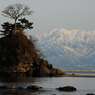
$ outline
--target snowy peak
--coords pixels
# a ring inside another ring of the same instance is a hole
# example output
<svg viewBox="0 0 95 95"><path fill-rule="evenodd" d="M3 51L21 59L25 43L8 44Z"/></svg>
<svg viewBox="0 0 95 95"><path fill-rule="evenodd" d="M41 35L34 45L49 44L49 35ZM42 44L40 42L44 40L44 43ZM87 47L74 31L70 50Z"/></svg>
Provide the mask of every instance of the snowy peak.
<svg viewBox="0 0 95 95"><path fill-rule="evenodd" d="M81 31L77 29L75 29L69 30L71 29L67 29L61 28L63 29L54 29L54 30L47 33L43 33L43 35L46 35L40 38L39 36L39 40L38 42L39 46L42 50L43 54L46 56L50 63L53 63L59 66L62 66L63 64L63 68L65 65L77 65L75 66L80 65L78 66L83 65L87 65L85 66L92 65L90 66L95 65L95 59L94 61L95 55L95 31Z"/></svg>

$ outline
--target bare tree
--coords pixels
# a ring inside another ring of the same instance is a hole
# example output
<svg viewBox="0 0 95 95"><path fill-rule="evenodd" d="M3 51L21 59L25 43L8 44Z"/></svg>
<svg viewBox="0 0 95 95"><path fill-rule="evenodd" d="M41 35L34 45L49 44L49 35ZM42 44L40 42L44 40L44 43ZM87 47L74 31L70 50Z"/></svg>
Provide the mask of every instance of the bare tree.
<svg viewBox="0 0 95 95"><path fill-rule="evenodd" d="M15 29L14 29L16 33L16 23L19 18L25 16L33 14L32 13L32 12L29 7L25 6L21 4L13 4L15 5L11 5L5 8L2 12L4 14L1 14L5 16L6 17L10 17L8 18L14 19Z"/></svg>

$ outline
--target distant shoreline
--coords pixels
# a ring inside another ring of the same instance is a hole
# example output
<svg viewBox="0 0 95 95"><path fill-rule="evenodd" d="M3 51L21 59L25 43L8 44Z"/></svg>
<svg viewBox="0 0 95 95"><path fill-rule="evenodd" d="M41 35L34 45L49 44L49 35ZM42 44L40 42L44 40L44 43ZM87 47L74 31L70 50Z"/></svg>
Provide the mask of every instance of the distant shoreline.
<svg viewBox="0 0 95 95"><path fill-rule="evenodd" d="M95 78L95 74L91 75L93 74L89 75L91 74L66 74L62 76L65 77L86 77L91 78L89 77L93 78L91 77Z"/></svg>
<svg viewBox="0 0 95 95"><path fill-rule="evenodd" d="M65 74L64 77L95 77L95 70L64 70Z"/></svg>

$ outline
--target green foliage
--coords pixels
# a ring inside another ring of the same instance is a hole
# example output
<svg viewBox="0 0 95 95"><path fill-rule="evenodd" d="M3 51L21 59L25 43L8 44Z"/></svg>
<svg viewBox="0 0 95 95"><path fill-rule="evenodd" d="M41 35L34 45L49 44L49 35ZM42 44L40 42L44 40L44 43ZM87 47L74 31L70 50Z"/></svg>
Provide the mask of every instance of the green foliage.
<svg viewBox="0 0 95 95"><path fill-rule="evenodd" d="M30 21L25 18L24 18L17 20L21 23L17 23L16 26L18 29L20 24L20 28L21 27L24 29L32 29L33 28L32 24L33 26L33 22L28 22Z"/></svg>
<svg viewBox="0 0 95 95"><path fill-rule="evenodd" d="M3 35L8 36L6 35L12 36L15 32L14 33L15 29L15 24L9 23L10 22L6 22L1 25L3 30L0 31L0 33L1 31ZM16 28L19 29L25 30L26 29L32 29L33 27L33 23L28 21L27 19L23 18L21 19L19 19L17 24L16 22Z"/></svg>
<svg viewBox="0 0 95 95"><path fill-rule="evenodd" d="M1 25L3 29L3 30L0 31L1 33L2 31L2 34L6 36L7 35L12 35L14 30L14 24L8 23L10 22L6 22Z"/></svg>

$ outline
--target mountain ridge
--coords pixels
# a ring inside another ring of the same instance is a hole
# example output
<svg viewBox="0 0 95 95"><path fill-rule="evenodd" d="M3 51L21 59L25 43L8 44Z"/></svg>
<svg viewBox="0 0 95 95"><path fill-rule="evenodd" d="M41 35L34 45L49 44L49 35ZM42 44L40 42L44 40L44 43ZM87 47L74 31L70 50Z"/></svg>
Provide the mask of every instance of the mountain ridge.
<svg viewBox="0 0 95 95"><path fill-rule="evenodd" d="M61 67L64 68L64 66L92 66L94 65L95 67L95 59L94 61L95 55L95 31L81 31L77 29L71 29L73 30L67 29L61 28L63 29L55 29L47 33L46 32L42 34L41 38L39 37L38 36L39 41L38 39L38 45L44 55L48 60L50 63L55 64L55 66Z"/></svg>

